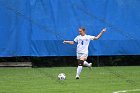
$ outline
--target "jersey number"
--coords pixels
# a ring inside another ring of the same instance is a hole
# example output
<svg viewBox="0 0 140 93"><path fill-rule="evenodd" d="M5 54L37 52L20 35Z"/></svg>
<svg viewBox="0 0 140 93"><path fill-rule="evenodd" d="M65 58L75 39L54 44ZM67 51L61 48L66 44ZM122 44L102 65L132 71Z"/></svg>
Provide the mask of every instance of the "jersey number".
<svg viewBox="0 0 140 93"><path fill-rule="evenodd" d="M82 45L85 43L82 41L81 44Z"/></svg>

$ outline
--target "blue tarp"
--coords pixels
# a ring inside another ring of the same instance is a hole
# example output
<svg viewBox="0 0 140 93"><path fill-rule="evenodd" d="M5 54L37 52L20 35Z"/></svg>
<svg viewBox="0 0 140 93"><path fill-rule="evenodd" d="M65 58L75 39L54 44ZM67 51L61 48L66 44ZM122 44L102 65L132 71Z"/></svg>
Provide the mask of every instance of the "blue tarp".
<svg viewBox="0 0 140 93"><path fill-rule="evenodd" d="M107 27L107 31L99 40L95 41L91 41L89 49L89 55L100 55L104 56L109 55L140 55L140 14L139 10L140 8L139 3L140 5L140 0L0 0L0 57L15 56L75 56L76 48L76 44L72 45L62 44L63 40L73 40L78 34L78 28L81 26L86 28L88 34L97 36L103 27Z"/></svg>

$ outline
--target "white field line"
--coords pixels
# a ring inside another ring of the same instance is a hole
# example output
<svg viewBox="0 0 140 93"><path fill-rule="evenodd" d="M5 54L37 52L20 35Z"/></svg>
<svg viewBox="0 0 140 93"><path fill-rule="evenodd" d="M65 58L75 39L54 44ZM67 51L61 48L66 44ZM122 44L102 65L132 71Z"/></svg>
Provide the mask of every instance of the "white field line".
<svg viewBox="0 0 140 93"><path fill-rule="evenodd" d="M114 93L123 93L131 91L140 91L140 89L135 89L131 90L125 90L113 92Z"/></svg>

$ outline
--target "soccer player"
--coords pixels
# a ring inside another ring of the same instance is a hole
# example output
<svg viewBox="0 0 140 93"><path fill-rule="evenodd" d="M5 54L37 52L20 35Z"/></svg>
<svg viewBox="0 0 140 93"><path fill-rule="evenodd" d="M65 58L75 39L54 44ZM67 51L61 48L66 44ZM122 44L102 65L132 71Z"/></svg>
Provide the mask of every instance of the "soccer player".
<svg viewBox="0 0 140 93"><path fill-rule="evenodd" d="M92 67L92 63L89 63L86 61L88 56L88 47L91 40L98 40L106 30L106 28L105 28L96 36L86 35L86 29L82 27L80 28L79 29L79 34L81 34L77 36L74 40L75 41L66 41L65 39L63 43L71 44L78 43L77 46L77 56L78 64L76 76L76 80L77 79L81 78L79 77L82 70L82 67L85 66L89 67L90 69Z"/></svg>

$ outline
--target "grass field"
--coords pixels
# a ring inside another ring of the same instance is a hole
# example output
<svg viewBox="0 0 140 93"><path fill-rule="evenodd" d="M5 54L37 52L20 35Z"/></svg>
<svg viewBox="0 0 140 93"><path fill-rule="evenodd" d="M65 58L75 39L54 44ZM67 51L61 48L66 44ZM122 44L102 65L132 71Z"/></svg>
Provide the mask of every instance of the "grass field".
<svg viewBox="0 0 140 93"><path fill-rule="evenodd" d="M44 68L0 68L0 93L112 93L116 91L140 89L140 67L138 66L134 66L130 67L93 67L92 71L85 67L84 67L82 74L81 72L81 77L79 80L75 80L75 75L76 67L64 67ZM67 79L63 81L61 81L57 79L57 75L62 72L65 73L67 77ZM136 91L125 91L128 93L140 93L140 90ZM120 93L122 92L117 92Z"/></svg>

